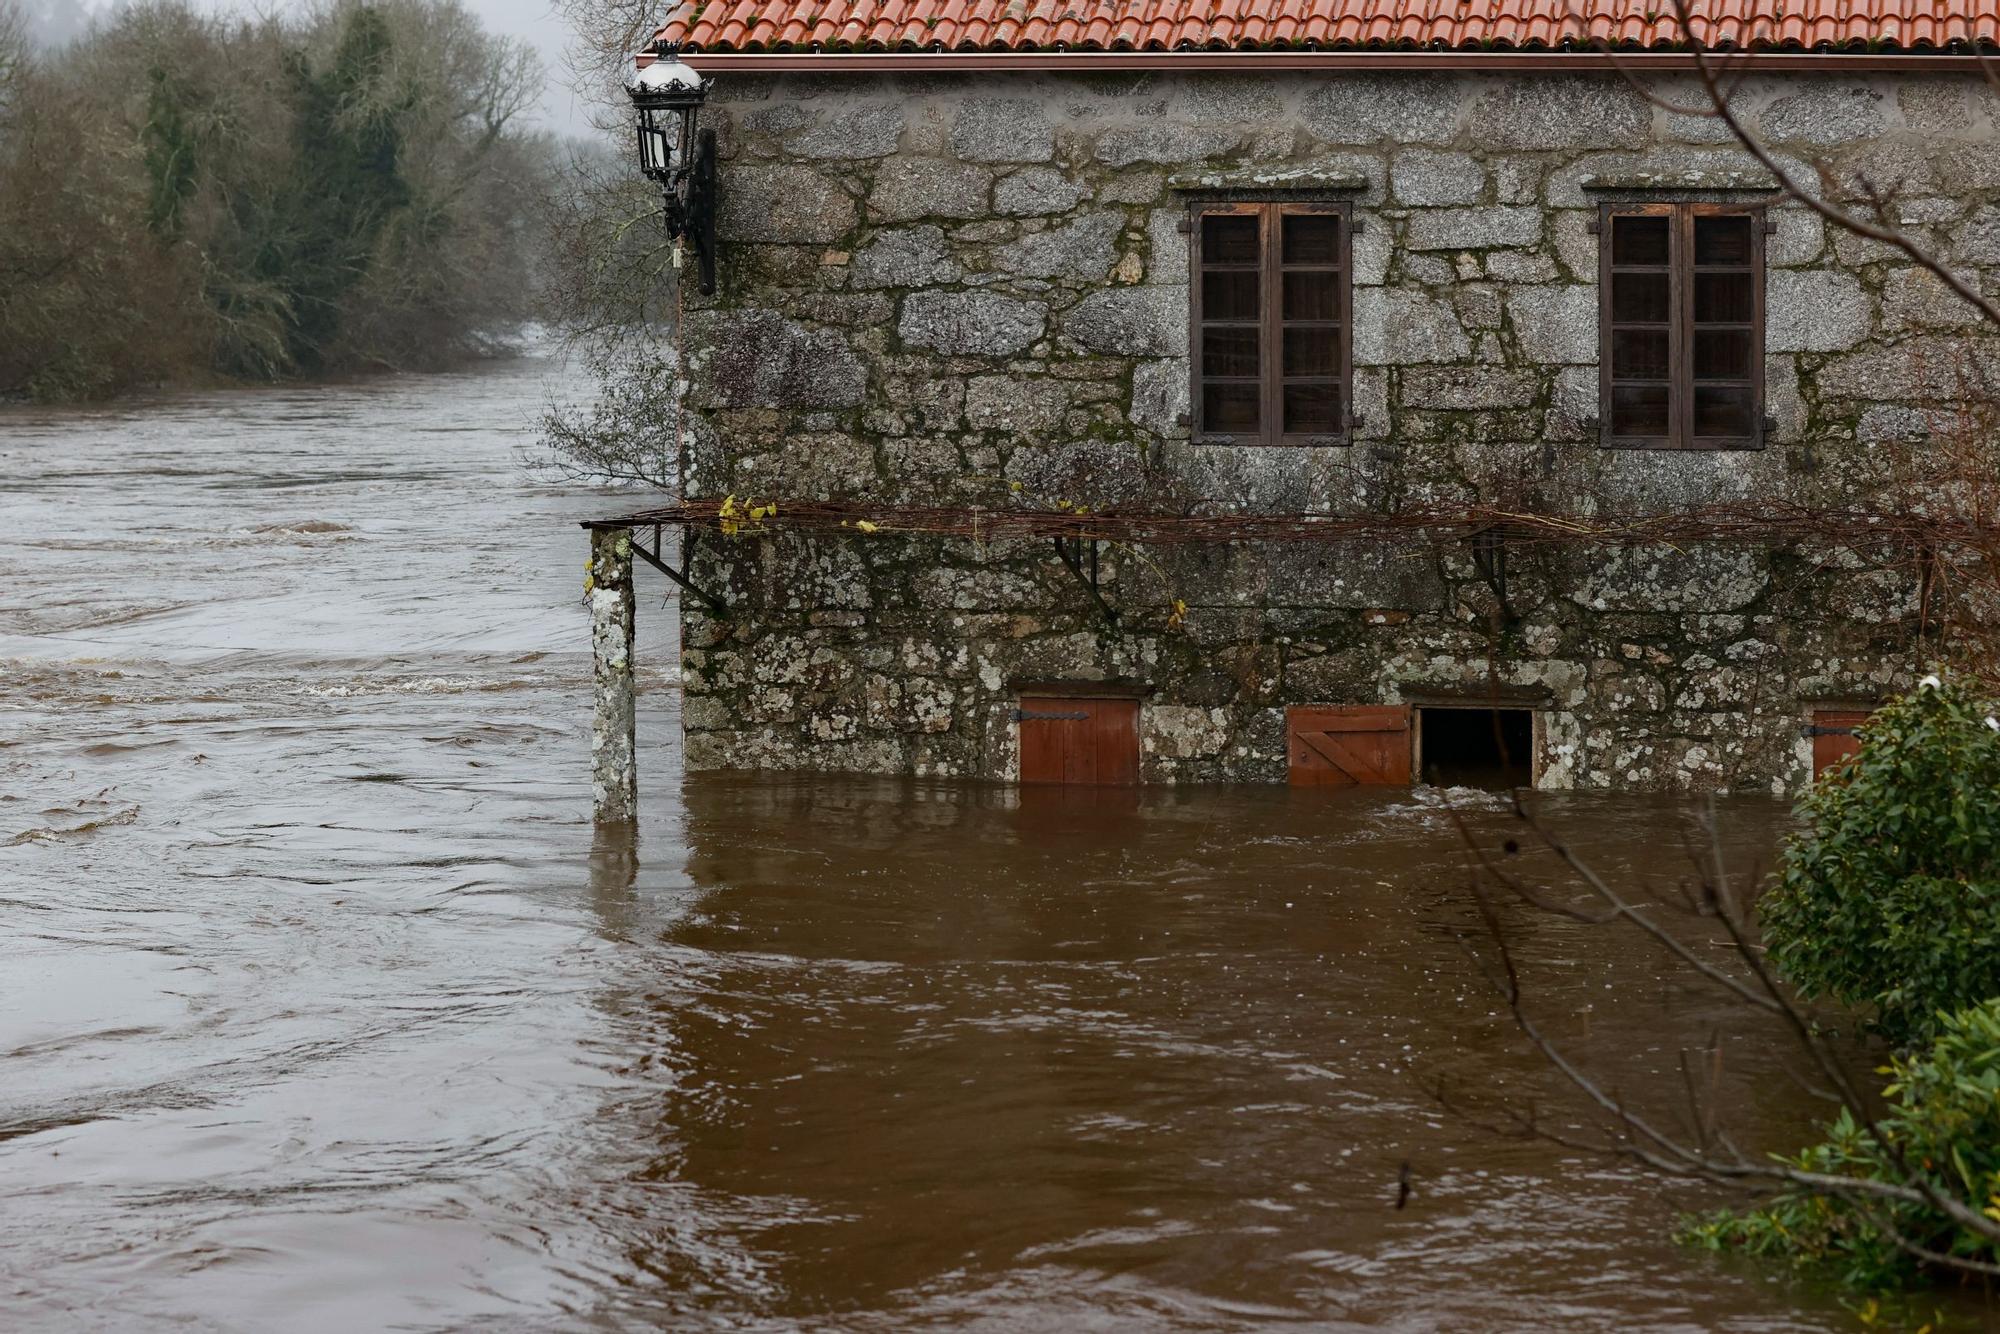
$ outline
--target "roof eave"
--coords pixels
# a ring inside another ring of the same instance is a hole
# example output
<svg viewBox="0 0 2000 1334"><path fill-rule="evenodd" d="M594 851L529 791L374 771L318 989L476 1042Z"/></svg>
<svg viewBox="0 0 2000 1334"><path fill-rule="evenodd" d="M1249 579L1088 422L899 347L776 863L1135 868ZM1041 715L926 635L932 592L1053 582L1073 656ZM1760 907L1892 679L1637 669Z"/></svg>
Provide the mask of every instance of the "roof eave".
<svg viewBox="0 0 2000 1334"><path fill-rule="evenodd" d="M1698 56L1688 51L1573 49L1436 49L1414 50L1336 49L1125 51L1020 50L1016 51L843 50L709 51L690 46L682 54L704 72L926 72L1280 71L1386 70L1496 72L1602 71L1675 72L1695 68ZM1978 73L1983 59L1975 53L1886 48L1869 50L1708 51L1710 61L1732 70L1845 73L1886 71Z"/></svg>

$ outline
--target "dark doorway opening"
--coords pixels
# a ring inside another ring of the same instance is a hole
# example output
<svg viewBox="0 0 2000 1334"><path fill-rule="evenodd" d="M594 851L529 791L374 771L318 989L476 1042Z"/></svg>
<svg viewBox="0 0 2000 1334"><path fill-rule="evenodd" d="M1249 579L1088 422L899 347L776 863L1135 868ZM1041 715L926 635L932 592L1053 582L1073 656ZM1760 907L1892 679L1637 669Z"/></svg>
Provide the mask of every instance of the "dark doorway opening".
<svg viewBox="0 0 2000 1334"><path fill-rule="evenodd" d="M1418 712L1420 775L1424 781L1440 786L1456 786L1503 790L1533 784L1533 721L1530 709L1459 707L1419 707Z"/></svg>

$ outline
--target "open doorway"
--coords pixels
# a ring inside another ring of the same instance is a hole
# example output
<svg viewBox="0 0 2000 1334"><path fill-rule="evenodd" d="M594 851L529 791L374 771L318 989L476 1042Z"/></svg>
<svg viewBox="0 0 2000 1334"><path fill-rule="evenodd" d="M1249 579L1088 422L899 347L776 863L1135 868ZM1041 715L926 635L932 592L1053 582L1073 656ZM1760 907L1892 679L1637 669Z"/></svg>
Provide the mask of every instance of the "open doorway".
<svg viewBox="0 0 2000 1334"><path fill-rule="evenodd" d="M1451 707L1418 707L1417 715L1419 779L1438 786L1455 786L1499 790L1529 786L1533 784L1534 742L1533 712L1527 708Z"/></svg>

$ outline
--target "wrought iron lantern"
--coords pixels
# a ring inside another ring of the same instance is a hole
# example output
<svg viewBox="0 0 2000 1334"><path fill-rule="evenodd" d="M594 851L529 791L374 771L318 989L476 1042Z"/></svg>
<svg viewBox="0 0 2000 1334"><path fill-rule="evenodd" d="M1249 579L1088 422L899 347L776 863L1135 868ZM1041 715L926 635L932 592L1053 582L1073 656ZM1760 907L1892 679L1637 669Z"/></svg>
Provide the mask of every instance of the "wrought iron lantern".
<svg viewBox="0 0 2000 1334"><path fill-rule="evenodd" d="M716 138L714 130L697 128L698 114L708 91L708 81L679 59L678 45L662 41L649 50L627 90L634 106L641 172L662 187L666 230L676 241L685 241L695 253L701 293L712 294L715 289Z"/></svg>

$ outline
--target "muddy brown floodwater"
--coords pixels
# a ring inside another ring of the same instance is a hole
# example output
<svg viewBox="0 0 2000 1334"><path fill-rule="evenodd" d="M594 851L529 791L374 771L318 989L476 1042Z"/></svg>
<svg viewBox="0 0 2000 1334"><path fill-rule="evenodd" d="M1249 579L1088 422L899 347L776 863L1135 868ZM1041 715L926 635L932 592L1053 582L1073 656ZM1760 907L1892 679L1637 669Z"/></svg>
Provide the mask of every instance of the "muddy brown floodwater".
<svg viewBox="0 0 2000 1334"><path fill-rule="evenodd" d="M1629 1329L1828 1330L1848 1327L1836 1302L1676 1248L1665 1235L1677 1213L1716 1198L1561 1149L1497 1137L1437 1104L1440 1079L1466 1096L1553 1094L1453 942L1467 918L1459 842L1438 794L1216 789L1083 801L972 787L792 776L680 778L667 610L641 606L642 653L659 666L642 715L644 817L637 843L594 843L588 819L588 668L579 519L607 499L531 480L521 463L552 367L530 359L470 374L178 399L108 411L0 413L0 1169L0 1327L240 1330L726 1328L1223 1329L1277 1323L1397 1330ZM1511 924L1553 1025L1642 1094L1672 1085L1678 1047L1721 1027L1738 1122L1755 1141L1786 1144L1816 1109L1784 1077L1769 1036L1634 944L1526 916ZM1672 875L1686 809L1658 801L1554 801L1561 825L1614 873ZM1766 858L1785 812L1745 801L1722 809L1733 855ZM1498 829L1500 813L1464 794L1475 828ZM1403 1160L1415 1194L1394 1208Z"/></svg>

